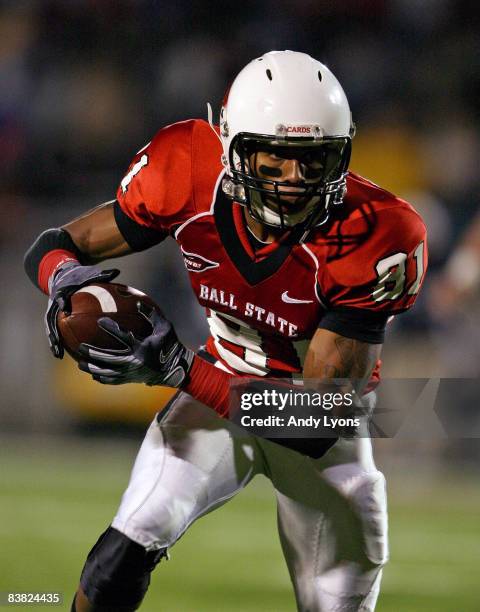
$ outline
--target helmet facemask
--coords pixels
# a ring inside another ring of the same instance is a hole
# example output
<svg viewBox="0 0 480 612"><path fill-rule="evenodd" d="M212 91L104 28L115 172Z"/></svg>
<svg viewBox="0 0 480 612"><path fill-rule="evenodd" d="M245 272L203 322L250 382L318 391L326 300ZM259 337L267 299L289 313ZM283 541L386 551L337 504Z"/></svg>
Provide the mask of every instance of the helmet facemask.
<svg viewBox="0 0 480 612"><path fill-rule="evenodd" d="M229 163L231 178L224 186L224 191L239 203L246 206L252 216L263 224L272 227L284 229L302 225L306 229L321 225L328 220L330 206L341 203L346 189L346 175L350 158L351 144L351 137L320 137L310 138L282 137L241 132L234 137L230 146ZM282 180L283 166L286 160L296 160L300 174L299 179L294 181Z"/></svg>

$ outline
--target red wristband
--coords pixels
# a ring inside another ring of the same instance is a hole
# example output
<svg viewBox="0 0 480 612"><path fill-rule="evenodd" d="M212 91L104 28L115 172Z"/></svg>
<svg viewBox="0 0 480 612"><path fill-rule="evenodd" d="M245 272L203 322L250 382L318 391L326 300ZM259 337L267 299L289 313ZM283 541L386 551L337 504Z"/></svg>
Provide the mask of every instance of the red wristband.
<svg viewBox="0 0 480 612"><path fill-rule="evenodd" d="M210 363L195 355L192 366L189 373L188 382L182 389L188 393L193 397L204 404L212 408L222 417L228 418L230 381L234 377Z"/></svg>
<svg viewBox="0 0 480 612"><path fill-rule="evenodd" d="M40 262L38 269L38 285L43 292L48 295L49 293L49 281L51 277L60 266L67 262L75 262L79 263L77 258L73 252L61 249L56 249L47 253Z"/></svg>

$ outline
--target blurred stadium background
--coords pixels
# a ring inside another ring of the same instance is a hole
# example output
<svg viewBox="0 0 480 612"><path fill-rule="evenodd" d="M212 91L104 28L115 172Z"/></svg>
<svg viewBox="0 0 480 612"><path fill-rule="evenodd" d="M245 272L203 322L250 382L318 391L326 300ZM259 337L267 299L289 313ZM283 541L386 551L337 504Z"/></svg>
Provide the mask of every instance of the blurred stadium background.
<svg viewBox="0 0 480 612"><path fill-rule="evenodd" d="M40 230L59 224L113 196L132 155L164 124L191 117L205 117L208 100L218 110L226 85L246 62L268 50L289 48L308 52L333 68L348 94L357 126L352 168L412 202L426 219L430 241L430 270L424 291L415 308L392 325L384 353L385 377L478 377L480 344L479 301L475 287L458 302L444 272L449 256L479 209L480 97L480 32L476 2L465 0L267 0L260 2L101 0L13 0L0 3L0 262L3 291L0 305L1 363L0 458L0 590L61 590L69 601L87 551L113 515L145 426L169 395L167 391L130 387L109 389L90 382L67 358L59 364L50 357L43 329L44 299L23 274L22 255ZM392 553L378 607L379 612L472 612L480 609L480 587L475 575L480 559L479 489L480 445L477 440L431 440L376 440L378 463L389 479ZM197 524L157 572L144 608L147 612L280 611L295 609L275 532L275 511L266 481L258 481L227 506ZM123 281L151 293L172 317L183 340L194 346L206 336L203 314L193 301L183 267L171 244L120 261ZM470 418L478 420L478 407L472 402Z"/></svg>

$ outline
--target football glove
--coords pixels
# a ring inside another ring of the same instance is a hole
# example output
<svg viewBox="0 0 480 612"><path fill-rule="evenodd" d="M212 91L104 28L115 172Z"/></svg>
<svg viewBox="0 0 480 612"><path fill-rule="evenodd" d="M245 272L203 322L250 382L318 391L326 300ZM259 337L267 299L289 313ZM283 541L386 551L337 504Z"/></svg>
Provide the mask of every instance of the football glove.
<svg viewBox="0 0 480 612"><path fill-rule="evenodd" d="M105 349L85 344L80 344L79 351L85 357L85 361L79 362L79 369L92 374L93 379L105 384L143 383L149 385L161 385L175 388L181 386L185 380L193 362L194 352L183 345L178 339L171 323L164 318L159 312L153 309L149 311L140 301L137 306L138 310L152 325L152 333L142 340L137 339L132 332L123 331L116 322L107 317L99 319L98 326L125 346L121 349Z"/></svg>
<svg viewBox="0 0 480 612"><path fill-rule="evenodd" d="M45 325L51 351L56 358L62 359L64 355L64 349L61 343L57 323L57 317L59 312L68 309L69 303L69 297L79 289L87 285L94 283L105 283L109 282L119 275L120 271L118 269L102 270L95 266L83 266L74 262L70 262L59 268L50 283L50 295L47 310L45 316Z"/></svg>

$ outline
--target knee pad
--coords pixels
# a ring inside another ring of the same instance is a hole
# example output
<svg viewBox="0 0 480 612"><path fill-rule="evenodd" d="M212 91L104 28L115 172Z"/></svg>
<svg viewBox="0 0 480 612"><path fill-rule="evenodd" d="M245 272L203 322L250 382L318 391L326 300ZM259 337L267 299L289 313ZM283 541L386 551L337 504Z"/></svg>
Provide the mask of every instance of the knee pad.
<svg viewBox="0 0 480 612"><path fill-rule="evenodd" d="M163 557L167 555L166 548L152 551L148 551L141 545L135 542L114 528L109 527L100 537L88 556L80 578L80 584L86 596L91 604L119 610L123 608L136 609L140 604L149 586L151 572Z"/></svg>

